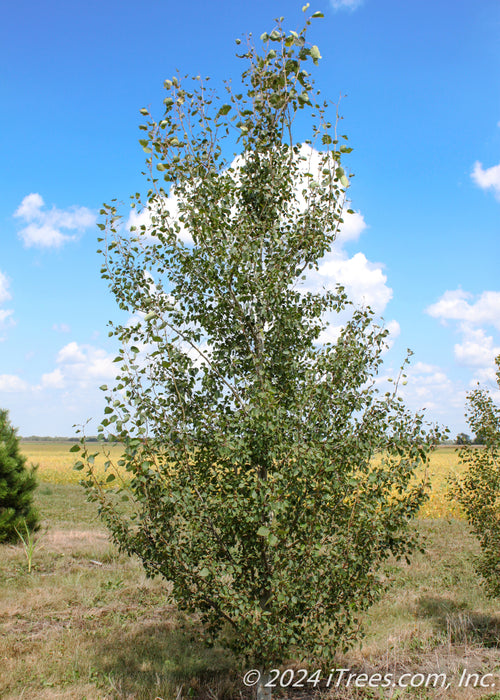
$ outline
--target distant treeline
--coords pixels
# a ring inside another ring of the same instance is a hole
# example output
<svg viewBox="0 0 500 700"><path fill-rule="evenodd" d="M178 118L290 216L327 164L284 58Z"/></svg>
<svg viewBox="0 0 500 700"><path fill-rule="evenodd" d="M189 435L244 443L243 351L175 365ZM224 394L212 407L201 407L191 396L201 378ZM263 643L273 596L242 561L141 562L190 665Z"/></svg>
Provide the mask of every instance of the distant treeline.
<svg viewBox="0 0 500 700"><path fill-rule="evenodd" d="M49 436L43 436L31 435L33 436L21 437L20 439L25 442L78 442L79 438L75 437ZM98 440L97 436L86 437L86 442L97 442ZM103 441L102 438L98 441Z"/></svg>

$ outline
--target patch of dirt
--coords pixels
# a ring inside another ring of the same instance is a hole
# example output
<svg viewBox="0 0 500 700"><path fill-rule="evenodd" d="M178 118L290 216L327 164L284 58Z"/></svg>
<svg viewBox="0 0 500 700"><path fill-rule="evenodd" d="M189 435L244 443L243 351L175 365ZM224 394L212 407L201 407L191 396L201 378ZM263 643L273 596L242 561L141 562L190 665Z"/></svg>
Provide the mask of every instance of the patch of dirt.
<svg viewBox="0 0 500 700"><path fill-rule="evenodd" d="M109 535L105 531L91 530L59 530L51 530L40 539L40 543L46 547L56 551L59 553L74 552L76 548L82 547L87 548L101 547L110 543Z"/></svg>

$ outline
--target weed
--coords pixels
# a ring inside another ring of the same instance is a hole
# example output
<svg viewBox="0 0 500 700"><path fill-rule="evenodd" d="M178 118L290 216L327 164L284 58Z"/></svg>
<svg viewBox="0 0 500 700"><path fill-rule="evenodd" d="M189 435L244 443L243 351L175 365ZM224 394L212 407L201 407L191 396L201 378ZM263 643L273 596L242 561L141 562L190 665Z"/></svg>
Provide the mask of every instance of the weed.
<svg viewBox="0 0 500 700"><path fill-rule="evenodd" d="M32 559L35 547L35 542L32 534L29 529L25 520L23 520L25 531L25 537L16 527L15 530L22 542L25 554L27 560L27 564L28 574L31 574L32 568Z"/></svg>

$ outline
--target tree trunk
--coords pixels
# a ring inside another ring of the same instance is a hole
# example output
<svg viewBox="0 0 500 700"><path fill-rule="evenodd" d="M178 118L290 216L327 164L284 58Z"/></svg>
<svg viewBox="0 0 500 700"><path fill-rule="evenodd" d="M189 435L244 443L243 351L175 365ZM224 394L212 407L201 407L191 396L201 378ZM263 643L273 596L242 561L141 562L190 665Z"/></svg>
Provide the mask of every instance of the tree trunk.
<svg viewBox="0 0 500 700"><path fill-rule="evenodd" d="M270 675L266 671L262 671L259 681L257 685L257 700L272 700L272 689L269 687L265 687L265 685L270 679Z"/></svg>

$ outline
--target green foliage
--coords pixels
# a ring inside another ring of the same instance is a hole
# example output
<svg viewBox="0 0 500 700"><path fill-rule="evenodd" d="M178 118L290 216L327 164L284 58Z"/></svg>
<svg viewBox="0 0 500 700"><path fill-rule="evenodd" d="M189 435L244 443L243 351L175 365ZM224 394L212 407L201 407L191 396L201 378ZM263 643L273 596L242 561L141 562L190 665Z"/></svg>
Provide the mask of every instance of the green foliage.
<svg viewBox="0 0 500 700"><path fill-rule="evenodd" d="M472 444L477 445L483 445L485 444L486 436L483 430L481 429L480 428L472 441Z"/></svg>
<svg viewBox="0 0 500 700"><path fill-rule="evenodd" d="M19 440L14 429L10 424L7 410L0 410L0 542L12 542L18 539L18 532L26 526L32 531L36 529L38 524L38 516L32 505L33 492L36 487L35 468L26 469L26 460L20 453Z"/></svg>
<svg viewBox="0 0 500 700"><path fill-rule="evenodd" d="M471 440L469 435L465 433L461 432L457 436L455 443L457 445L467 445L471 444Z"/></svg>
<svg viewBox="0 0 500 700"><path fill-rule="evenodd" d="M382 592L377 569L390 555L405 556L418 545L410 523L425 498L425 483L415 480L415 469L426 460L435 434L425 432L422 416L408 413L396 391L380 395L374 385L388 332L375 323L371 309L353 309L343 290L315 294L306 289L307 277L334 243L349 182L340 155L349 151L339 140L305 66L320 60L319 48L307 45L305 29L285 34L280 23L261 38L265 45L261 54L250 42L242 57L247 63L239 93L228 83L226 99L219 99L199 77L187 86L177 76L165 82L165 115L142 126L150 185L144 210L138 193L131 203L148 214L151 223L126 232L115 205L103 206L103 275L129 321L110 330L121 341L115 389L109 390L100 434L123 445L123 457L100 480L93 467L95 455L84 446L76 469L87 469L84 483L121 549L140 558L147 572L173 581L173 592L180 609L199 612L209 634L220 637L230 649L265 668L273 667L293 653L326 662L338 648L348 648L359 636L359 616ZM315 167L310 146L293 142L292 125L298 110L312 110L312 141L321 147ZM343 326L336 343L322 342L329 317ZM225 161L222 145L234 135L240 148L237 160ZM172 188L164 191L158 175Z"/></svg>
<svg viewBox="0 0 500 700"><path fill-rule="evenodd" d="M481 546L481 555L476 558L476 569L483 578L488 593L492 596L500 596L500 407L495 404L490 394L485 390L478 387L468 395L468 408L467 417L470 428L481 440L482 447L463 446L459 451L461 461L467 469L462 477L453 481L450 496L460 503L474 532L478 538ZM496 359L497 369L497 380L500 388L500 354Z"/></svg>

